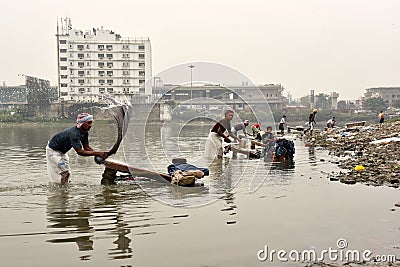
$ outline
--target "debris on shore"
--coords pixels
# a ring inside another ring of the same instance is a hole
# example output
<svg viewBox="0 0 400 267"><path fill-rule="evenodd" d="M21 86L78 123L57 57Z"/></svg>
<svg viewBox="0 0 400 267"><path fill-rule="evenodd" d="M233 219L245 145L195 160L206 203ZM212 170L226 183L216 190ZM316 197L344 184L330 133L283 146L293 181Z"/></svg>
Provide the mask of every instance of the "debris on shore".
<svg viewBox="0 0 400 267"><path fill-rule="evenodd" d="M308 143L328 149L330 155L337 157L341 160L336 162L342 171L330 173L329 178L333 181L339 180L341 182L348 184L362 183L367 185L378 186L385 185L399 189L400 179L400 121L383 123L384 124L338 129L340 128L319 132L315 132L313 136L304 135L303 140Z"/></svg>

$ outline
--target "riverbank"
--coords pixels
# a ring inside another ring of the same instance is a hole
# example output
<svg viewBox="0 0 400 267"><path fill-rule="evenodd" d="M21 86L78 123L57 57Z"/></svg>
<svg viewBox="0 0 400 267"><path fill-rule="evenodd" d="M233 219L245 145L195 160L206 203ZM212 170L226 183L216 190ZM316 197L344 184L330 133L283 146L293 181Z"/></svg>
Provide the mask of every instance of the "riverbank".
<svg viewBox="0 0 400 267"><path fill-rule="evenodd" d="M385 185L390 187L399 188L400 178L400 120L393 122L388 122L381 125L376 124L348 129L343 128L330 131L315 132L313 136L305 135L303 138L307 145L319 146L328 149L333 157L339 160L335 162L342 170L330 173L329 178L333 181L339 181L348 184L362 183L367 185L378 186Z"/></svg>

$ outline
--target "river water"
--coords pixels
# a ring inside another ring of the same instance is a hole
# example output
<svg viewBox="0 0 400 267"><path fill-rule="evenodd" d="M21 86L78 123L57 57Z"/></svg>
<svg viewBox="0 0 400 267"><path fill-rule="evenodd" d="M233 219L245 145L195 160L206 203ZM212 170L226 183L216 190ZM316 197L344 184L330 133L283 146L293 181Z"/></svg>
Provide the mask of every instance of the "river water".
<svg viewBox="0 0 400 267"><path fill-rule="evenodd" d="M70 126L45 124L26 125L20 124L3 124L0 128L0 167L1 171L0 198L0 250L2 266L229 266L257 266L274 265L303 266L301 262L290 261L285 263L277 259L261 261L256 256L261 249L292 251L337 249L337 239L347 240L347 249L363 251L370 250L375 254L400 256L400 209L393 206L400 201L399 189L385 187L370 187L362 185L347 185L329 181L325 174L337 169L336 164L330 163L328 153L321 149L307 147L302 141L295 139L296 153L293 166L266 162L262 160L247 160L243 157L229 158L210 166L210 176L203 178L204 186L193 188L172 187L162 182L142 179L114 186L101 186L100 181L104 167L95 164L92 157L81 157L70 151L70 163L73 175L71 185L65 187L49 186L46 170L45 146L53 134ZM190 126L182 128L177 138L167 133L172 129L155 125L147 127L145 133L132 130L127 134L124 145L113 158L143 167L165 172L168 164L165 155L178 149L198 166L205 163L195 157L204 145L209 125ZM90 132L91 147L107 151L116 139L116 127L112 124L95 124ZM250 194L249 187L252 177L265 179L258 189ZM141 140L145 143L147 150L143 151Z"/></svg>

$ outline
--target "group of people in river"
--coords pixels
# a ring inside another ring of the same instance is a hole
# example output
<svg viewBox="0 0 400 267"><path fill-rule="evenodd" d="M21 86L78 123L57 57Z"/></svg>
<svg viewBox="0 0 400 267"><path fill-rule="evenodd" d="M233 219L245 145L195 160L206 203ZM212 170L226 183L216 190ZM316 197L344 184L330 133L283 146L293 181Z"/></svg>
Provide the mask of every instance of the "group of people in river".
<svg viewBox="0 0 400 267"><path fill-rule="evenodd" d="M248 120L238 123L231 127L231 122L234 116L234 110L226 110L225 113L225 117L214 124L208 136L204 155L207 157L212 158L216 157L221 158L228 152L230 147L229 145L223 148L223 140L227 143L231 143L232 141L230 137L234 140L240 143L241 140L238 136L238 132L243 131L244 136L252 136L259 139L261 141L266 145L267 145L276 139L272 133L272 127L268 126L265 131L261 131L261 123L255 123L250 126L252 132L250 133L246 131L246 127L250 125L250 123Z"/></svg>
<svg viewBox="0 0 400 267"><path fill-rule="evenodd" d="M93 115L86 113L82 113L77 116L76 125L53 136L46 147L46 155L48 172L52 181L59 182L64 185L70 181L70 173L68 152L72 147L79 156L96 156L105 159L109 156L107 151L97 151L90 147L89 143L88 134L92 126L93 120ZM273 135L271 126L266 127L265 132L261 128L261 123L257 122L251 125L251 134L245 130L250 124L249 119L231 126L231 122L234 116L234 110L227 110L224 117L213 125L209 134L204 155L206 156L222 158L229 150L229 146L223 147L223 141L230 143L232 142L231 138L237 142L241 141L237 134L242 131L245 136L252 136L265 144L266 150L278 139ZM309 114L307 124L308 128L303 131L304 134L309 133L311 137L316 123L315 117L319 110L315 109ZM279 130L281 135L284 135L285 125L287 128L286 115L283 115L279 123ZM332 117L327 122L328 129L336 127L336 118ZM379 123L382 124L384 120L384 114L382 110L379 114Z"/></svg>

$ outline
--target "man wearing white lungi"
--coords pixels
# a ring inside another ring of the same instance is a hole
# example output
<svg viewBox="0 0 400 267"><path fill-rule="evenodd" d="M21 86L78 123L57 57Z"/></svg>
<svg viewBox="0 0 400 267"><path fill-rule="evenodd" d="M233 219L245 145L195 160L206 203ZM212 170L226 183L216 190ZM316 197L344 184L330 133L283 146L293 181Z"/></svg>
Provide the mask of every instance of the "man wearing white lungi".
<svg viewBox="0 0 400 267"><path fill-rule="evenodd" d="M215 156L221 159L223 155L222 140L223 138L225 142L230 143L231 141L228 136L223 133L228 130L228 135L234 139L240 142L240 139L236 135L231 132L231 126L230 122L233 118L234 112L231 110L227 110L225 113L225 117L216 123L211 130L208 137L207 141L204 156L210 158L215 158Z"/></svg>
<svg viewBox="0 0 400 267"><path fill-rule="evenodd" d="M103 158L107 158L107 152L94 151L89 145L88 133L92 126L93 116L87 113L82 113L78 115L76 125L53 136L46 147L46 151L47 167L50 179L53 182L64 184L68 183L70 178L69 159L67 152L72 148L76 151L78 155L85 156L99 156Z"/></svg>

